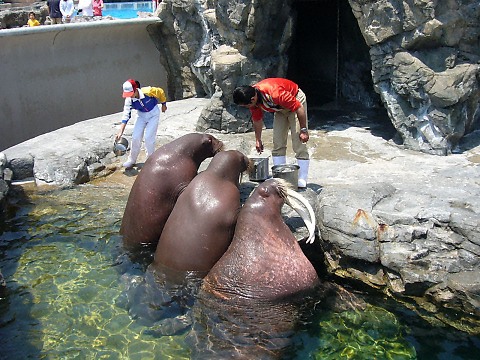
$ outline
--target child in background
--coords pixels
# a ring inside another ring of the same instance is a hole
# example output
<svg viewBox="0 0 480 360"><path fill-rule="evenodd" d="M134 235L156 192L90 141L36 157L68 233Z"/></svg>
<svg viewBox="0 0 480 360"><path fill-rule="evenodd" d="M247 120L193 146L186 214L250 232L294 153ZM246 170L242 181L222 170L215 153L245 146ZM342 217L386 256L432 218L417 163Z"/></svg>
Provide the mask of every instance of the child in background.
<svg viewBox="0 0 480 360"><path fill-rule="evenodd" d="M30 12L29 15L29 19L27 23L28 26L30 27L37 26L41 25L39 21L36 19L35 14L34 12Z"/></svg>
<svg viewBox="0 0 480 360"><path fill-rule="evenodd" d="M93 4L92 2L93 8L93 16L102 16L102 8L104 7L103 0L93 0Z"/></svg>

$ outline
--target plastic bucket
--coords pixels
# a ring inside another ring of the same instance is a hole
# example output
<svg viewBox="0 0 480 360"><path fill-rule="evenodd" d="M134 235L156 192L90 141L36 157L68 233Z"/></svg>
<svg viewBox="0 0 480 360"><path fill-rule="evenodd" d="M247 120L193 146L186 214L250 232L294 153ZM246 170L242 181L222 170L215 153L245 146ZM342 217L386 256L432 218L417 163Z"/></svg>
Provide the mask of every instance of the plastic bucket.
<svg viewBox="0 0 480 360"><path fill-rule="evenodd" d="M269 175L269 159L267 158L251 158L252 162L253 160L253 165L249 173L249 179L252 181L263 181L267 179Z"/></svg>
<svg viewBox="0 0 480 360"><path fill-rule="evenodd" d="M286 181L291 185L293 189L297 190L298 188L298 176L299 166L294 164L285 164L281 165L276 165L272 167L272 173L274 178L280 178Z"/></svg>

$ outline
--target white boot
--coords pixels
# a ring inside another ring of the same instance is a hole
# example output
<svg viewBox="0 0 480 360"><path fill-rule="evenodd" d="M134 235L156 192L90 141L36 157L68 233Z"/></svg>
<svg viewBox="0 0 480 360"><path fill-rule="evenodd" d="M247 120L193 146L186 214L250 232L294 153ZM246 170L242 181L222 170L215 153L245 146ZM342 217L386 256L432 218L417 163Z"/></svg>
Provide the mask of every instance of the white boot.
<svg viewBox="0 0 480 360"><path fill-rule="evenodd" d="M306 188L309 168L309 164L310 160L298 159L297 158L297 162L300 168L299 167L298 186L300 188Z"/></svg>
<svg viewBox="0 0 480 360"><path fill-rule="evenodd" d="M273 166L279 165L283 165L286 164L286 156L272 156L273 164Z"/></svg>

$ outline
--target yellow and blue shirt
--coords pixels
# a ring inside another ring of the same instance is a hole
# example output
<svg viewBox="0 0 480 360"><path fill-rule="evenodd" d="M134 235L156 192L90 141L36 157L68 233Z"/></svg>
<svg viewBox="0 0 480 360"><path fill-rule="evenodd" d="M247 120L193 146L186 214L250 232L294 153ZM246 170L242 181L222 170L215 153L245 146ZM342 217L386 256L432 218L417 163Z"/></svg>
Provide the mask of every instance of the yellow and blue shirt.
<svg viewBox="0 0 480 360"><path fill-rule="evenodd" d="M131 116L131 110L134 109L140 112L149 112L156 107L159 103L166 104L166 98L164 90L161 88L148 86L138 89L139 99L131 97L125 98L124 109L122 116L122 123L126 123L130 120Z"/></svg>

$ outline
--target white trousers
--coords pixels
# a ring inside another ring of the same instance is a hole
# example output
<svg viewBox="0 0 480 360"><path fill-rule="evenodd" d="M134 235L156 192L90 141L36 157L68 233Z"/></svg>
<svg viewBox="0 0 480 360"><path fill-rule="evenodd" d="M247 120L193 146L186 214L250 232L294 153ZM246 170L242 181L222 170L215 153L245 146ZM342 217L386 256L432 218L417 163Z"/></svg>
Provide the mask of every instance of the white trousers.
<svg viewBox="0 0 480 360"><path fill-rule="evenodd" d="M144 138L146 157L147 159L155 150L155 146L156 138L160 115L160 108L157 106L149 112L143 112L137 111L138 115L132 134L131 150L128 159L129 162L135 163L141 150L142 138Z"/></svg>

